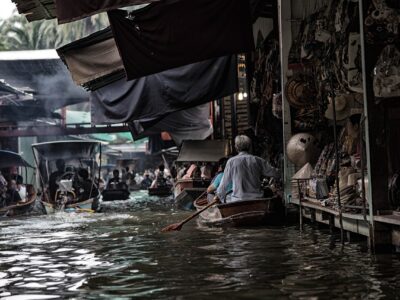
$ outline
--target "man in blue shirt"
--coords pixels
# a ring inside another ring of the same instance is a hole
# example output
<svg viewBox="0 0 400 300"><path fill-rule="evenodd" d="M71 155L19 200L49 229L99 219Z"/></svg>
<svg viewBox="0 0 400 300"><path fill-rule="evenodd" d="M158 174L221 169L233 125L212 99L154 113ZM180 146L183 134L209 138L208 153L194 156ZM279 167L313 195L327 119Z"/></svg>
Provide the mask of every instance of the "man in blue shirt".
<svg viewBox="0 0 400 300"><path fill-rule="evenodd" d="M226 195L229 193L230 187L233 188L233 192L227 202L231 202L243 200L250 200L264 197L261 185L262 177L274 177L279 178L280 174L279 170L269 165L264 159L250 154L249 152L251 148L251 139L244 135L240 135L235 138L235 148L239 154L228 160L221 182L217 190L217 197L220 199L225 199Z"/></svg>

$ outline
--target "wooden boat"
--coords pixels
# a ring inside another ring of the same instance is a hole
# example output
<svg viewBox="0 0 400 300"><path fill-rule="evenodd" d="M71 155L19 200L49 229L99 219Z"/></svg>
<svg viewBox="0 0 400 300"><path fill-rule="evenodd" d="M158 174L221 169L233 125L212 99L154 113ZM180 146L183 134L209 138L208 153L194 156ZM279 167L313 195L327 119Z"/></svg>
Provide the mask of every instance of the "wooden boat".
<svg viewBox="0 0 400 300"><path fill-rule="evenodd" d="M149 188L148 191L149 196L153 196L164 197L170 196L172 193L172 186L163 186L165 187Z"/></svg>
<svg viewBox="0 0 400 300"><path fill-rule="evenodd" d="M107 189L102 192L102 200L105 201L111 201L122 200L126 200L130 198L130 191L126 189Z"/></svg>
<svg viewBox="0 0 400 300"><path fill-rule="evenodd" d="M224 140L207 140L197 141L192 140L188 141L184 141L177 160L177 163L217 163L221 158L226 157L229 153L229 142ZM174 187L174 192L175 202L178 208L187 209L195 209L193 203L200 195L206 191L212 180L196 179L192 178L190 179L178 179Z"/></svg>
<svg viewBox="0 0 400 300"><path fill-rule="evenodd" d="M26 188L26 198L13 205L4 206L0 207L0 216L5 217L17 216L26 214L32 211L32 209L37 199L37 195L33 185L27 183ZM20 167L25 169L25 177L27 177L27 168L33 168L30 164L23 159L18 153L13 152L4 150L0 150L0 169L6 169L12 167Z"/></svg>
<svg viewBox="0 0 400 300"><path fill-rule="evenodd" d="M73 140L71 141L62 141L34 144L32 146L37 167L41 179L42 195L40 200L47 214L51 214L60 211L66 211L68 212L76 210L97 211L100 207L100 192L95 185L95 177L97 173L96 154L100 152L100 143L96 141L85 141ZM56 170L56 161L61 160L65 163L65 170L71 169L58 177L57 181L58 187L54 199L51 199L49 186L51 174ZM79 167L89 171L91 183L90 189L81 191L82 189L77 180Z"/></svg>
<svg viewBox="0 0 400 300"><path fill-rule="evenodd" d="M3 217L8 216L6 217L18 216L27 214L32 211L32 208L35 203L37 199L37 195L34 191L34 189L32 193L27 195L26 199L24 199L16 204L7 206L0 208L0 215Z"/></svg>
<svg viewBox="0 0 400 300"><path fill-rule="evenodd" d="M207 189L210 184L210 180L192 179L182 179L177 181L174 187L174 196L177 207L183 209L187 210L191 210L195 209L193 202L195 200L202 194L206 192Z"/></svg>
<svg viewBox="0 0 400 300"><path fill-rule="evenodd" d="M282 223L283 215L281 208L283 206L282 201L278 196L273 198L268 198L249 200L238 201L214 206L206 210L199 215L199 223L209 226L230 226L237 227L258 226L272 224ZM198 211L205 207L208 203L206 199L199 199L194 204L197 211Z"/></svg>

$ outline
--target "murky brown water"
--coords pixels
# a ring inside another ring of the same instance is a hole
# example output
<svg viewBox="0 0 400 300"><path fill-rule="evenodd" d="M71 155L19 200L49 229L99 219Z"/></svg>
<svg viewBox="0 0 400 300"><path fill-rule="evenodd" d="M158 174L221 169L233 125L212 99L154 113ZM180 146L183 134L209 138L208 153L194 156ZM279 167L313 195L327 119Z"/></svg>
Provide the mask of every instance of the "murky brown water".
<svg viewBox="0 0 400 300"><path fill-rule="evenodd" d="M164 234L159 231L165 225L180 220L188 214L173 210L170 200L161 200L139 196L127 202L108 204L104 213L91 215L64 214L0 221L0 297L7 299L46 299L59 298L82 299L288 299L361 299L400 298L400 259L394 255L370 256L360 244L346 245L343 252L332 244L332 238L328 232L307 227L301 235L295 226L278 228L244 229L214 229L200 228L194 223L186 226L182 232Z"/></svg>

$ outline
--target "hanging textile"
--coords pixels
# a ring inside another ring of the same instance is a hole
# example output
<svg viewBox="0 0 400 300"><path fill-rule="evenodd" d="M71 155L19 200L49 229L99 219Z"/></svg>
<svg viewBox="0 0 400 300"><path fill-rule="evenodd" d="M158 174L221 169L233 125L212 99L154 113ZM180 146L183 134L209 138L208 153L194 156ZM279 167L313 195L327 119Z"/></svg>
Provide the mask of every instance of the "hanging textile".
<svg viewBox="0 0 400 300"><path fill-rule="evenodd" d="M152 4L142 9L129 13L123 10L116 10L108 12L112 30L124 64L128 80L134 79L166 70L211 58L225 55L249 52L254 49L254 44L248 0L183 0L179 1L171 0Z"/></svg>
<svg viewBox="0 0 400 300"><path fill-rule="evenodd" d="M111 29L107 28L57 49L59 56L66 65L75 83L91 90L99 88L112 82L125 77L124 67L113 37Z"/></svg>
<svg viewBox="0 0 400 300"><path fill-rule="evenodd" d="M146 128L147 124L139 121L130 122L129 126L134 139L138 139L165 131L169 133L177 145L181 144L183 140L203 140L210 136L213 132L213 128L209 119L210 113L210 103L206 103L195 107L175 112L169 115L154 125Z"/></svg>
<svg viewBox="0 0 400 300"><path fill-rule="evenodd" d="M127 6L142 4L159 1L160 0L85 0L73 1L74 3L72 5L71 0L56 0L56 7L57 17L60 24L66 23L78 20L89 16L109 10Z"/></svg>
<svg viewBox="0 0 400 300"><path fill-rule="evenodd" d="M165 71L161 73L144 77L128 82L122 79L90 93L92 120L93 124L121 123L139 119L142 123L149 122L157 122L162 118L176 111L196 106L235 93L237 89L237 65L235 56L225 56Z"/></svg>

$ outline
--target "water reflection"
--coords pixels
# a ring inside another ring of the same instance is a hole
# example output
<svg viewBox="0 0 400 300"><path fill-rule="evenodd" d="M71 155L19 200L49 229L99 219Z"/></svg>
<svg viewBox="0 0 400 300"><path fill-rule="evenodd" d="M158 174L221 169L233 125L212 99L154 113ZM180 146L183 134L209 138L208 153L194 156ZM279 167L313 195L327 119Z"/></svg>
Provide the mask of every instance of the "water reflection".
<svg viewBox="0 0 400 300"><path fill-rule="evenodd" d="M82 299L187 299L262 299L271 298L275 299L300 298L314 299L347 298L397 298L400 281L398 257L390 255L370 257L368 253L360 251L360 244L346 245L343 252L338 247L331 249L330 233L306 227L302 234L294 227L283 227L239 230L235 229L199 228L195 223L187 225L182 232L160 234L160 228L183 218L188 214L174 210L171 199L149 198L142 194L124 202L107 203L102 214L65 214L3 221L0 225L0 297L7 299L50 299L55 297Z"/></svg>

